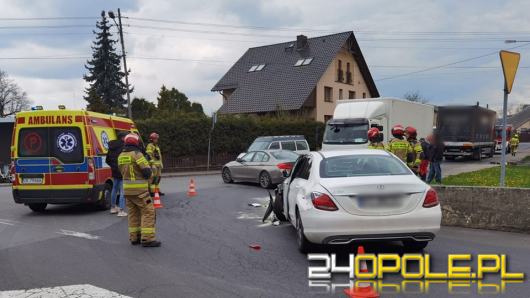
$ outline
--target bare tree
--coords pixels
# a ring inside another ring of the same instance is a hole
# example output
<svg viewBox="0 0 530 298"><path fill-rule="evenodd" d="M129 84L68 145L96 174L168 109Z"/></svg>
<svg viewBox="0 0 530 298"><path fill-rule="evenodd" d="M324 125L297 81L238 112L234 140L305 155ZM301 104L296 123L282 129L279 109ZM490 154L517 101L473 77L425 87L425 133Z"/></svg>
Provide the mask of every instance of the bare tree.
<svg viewBox="0 0 530 298"><path fill-rule="evenodd" d="M429 100L423 97L418 91L413 91L415 92L407 92L404 96L405 99L409 101L415 102L422 103L424 104L429 102Z"/></svg>
<svg viewBox="0 0 530 298"><path fill-rule="evenodd" d="M4 117L15 114L23 110L29 109L31 103L26 94L14 81L9 78L7 73L1 70L0 71L0 117Z"/></svg>

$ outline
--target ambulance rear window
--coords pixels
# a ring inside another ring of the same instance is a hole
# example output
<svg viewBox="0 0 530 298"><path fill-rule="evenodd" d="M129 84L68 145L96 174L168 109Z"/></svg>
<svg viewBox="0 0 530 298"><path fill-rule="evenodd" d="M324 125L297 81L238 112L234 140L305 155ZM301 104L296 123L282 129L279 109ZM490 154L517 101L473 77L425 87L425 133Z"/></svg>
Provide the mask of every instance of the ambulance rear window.
<svg viewBox="0 0 530 298"><path fill-rule="evenodd" d="M64 163L82 163L84 158L83 153L83 147L80 129L76 127L52 127L48 128L24 128L19 131L19 142L18 146L19 157L54 157Z"/></svg>

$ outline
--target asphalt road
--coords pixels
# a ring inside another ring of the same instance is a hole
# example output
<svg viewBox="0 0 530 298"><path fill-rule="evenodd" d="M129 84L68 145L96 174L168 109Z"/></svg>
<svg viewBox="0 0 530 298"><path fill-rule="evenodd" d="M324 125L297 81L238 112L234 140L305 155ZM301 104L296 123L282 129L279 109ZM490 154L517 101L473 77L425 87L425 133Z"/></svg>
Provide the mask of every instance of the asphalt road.
<svg viewBox="0 0 530 298"><path fill-rule="evenodd" d="M187 178L166 178L161 187L167 194L163 199L164 208L158 212L158 238L164 242L161 248L145 248L128 245L126 219L113 216L107 213L90 210L83 206L52 206L43 214L32 213L28 208L14 203L8 187L0 187L0 298L10 294L6 291L86 284L133 297L346 297L343 292L348 277L340 275L330 282L311 287L307 278L308 262L306 256L297 252L294 229L288 224L274 226L269 222L263 225L260 220L265 207L250 207L249 203L265 203L268 192L253 185L243 184L223 184L219 176L202 176L195 179L199 195L190 199L185 196ZM424 251L432 256L434 271L446 271L448 253L503 253L509 256L509 269L513 272L530 272L530 235L454 228L443 228L440 234ZM502 297L528 297L530 285L526 282L521 284L508 284ZM366 252L404 253L402 247L394 243L385 244L367 243ZM456 296L479 297L476 283L469 285L451 286ZM450 284L438 283L429 286L429 297L449 297ZM418 288L413 286L404 293L396 294L395 288L384 286L382 297L424 297L414 293ZM344 258L353 248L348 246L332 249ZM399 285L400 279L396 277L384 281ZM249 244L260 244L261 250L250 249ZM500 284L500 279L495 277L489 282ZM20 297L30 296L19 293Z"/></svg>
<svg viewBox="0 0 530 298"><path fill-rule="evenodd" d="M484 158L480 161L472 160L464 158L459 158L455 160L450 161L446 160L442 163L442 173L443 177L460 173L474 171L496 166L500 164L501 154L497 154L490 158ZM530 155L530 143L521 143L518 151L515 157L511 156L511 154L508 154L507 157L508 162L518 161L526 156Z"/></svg>

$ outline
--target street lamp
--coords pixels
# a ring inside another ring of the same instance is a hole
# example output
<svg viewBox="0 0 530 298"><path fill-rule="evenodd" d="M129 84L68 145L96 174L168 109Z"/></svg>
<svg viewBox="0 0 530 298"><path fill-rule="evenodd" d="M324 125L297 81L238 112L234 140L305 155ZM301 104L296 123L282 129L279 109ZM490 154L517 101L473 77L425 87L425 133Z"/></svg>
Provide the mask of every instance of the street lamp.
<svg viewBox="0 0 530 298"><path fill-rule="evenodd" d="M125 77L126 87L127 102L128 118L132 120L132 112L130 96L129 87L128 77L128 73L126 61L126 55L124 43L123 32L122 24L121 19L121 13L119 8L118 7L117 14L118 22L116 22L116 17L113 11L108 11L108 15L114 22L118 29L120 37L120 41L122 52L122 56L123 60Z"/></svg>

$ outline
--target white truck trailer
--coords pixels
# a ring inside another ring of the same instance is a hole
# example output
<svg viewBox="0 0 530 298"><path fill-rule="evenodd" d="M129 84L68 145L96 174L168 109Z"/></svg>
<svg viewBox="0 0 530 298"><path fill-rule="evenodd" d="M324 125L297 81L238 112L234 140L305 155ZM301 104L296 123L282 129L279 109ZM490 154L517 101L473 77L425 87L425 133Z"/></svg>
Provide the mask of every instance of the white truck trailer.
<svg viewBox="0 0 530 298"><path fill-rule="evenodd" d="M327 122L323 139L322 150L346 150L358 148L366 148L368 145L367 132L370 127L378 127L383 134L383 142L386 144L392 138L391 129L394 125L400 124L404 127L411 126L417 129L419 139L432 133L434 121L434 106L395 98L391 98L381 97L382 98L340 100L335 109L332 119Z"/></svg>

